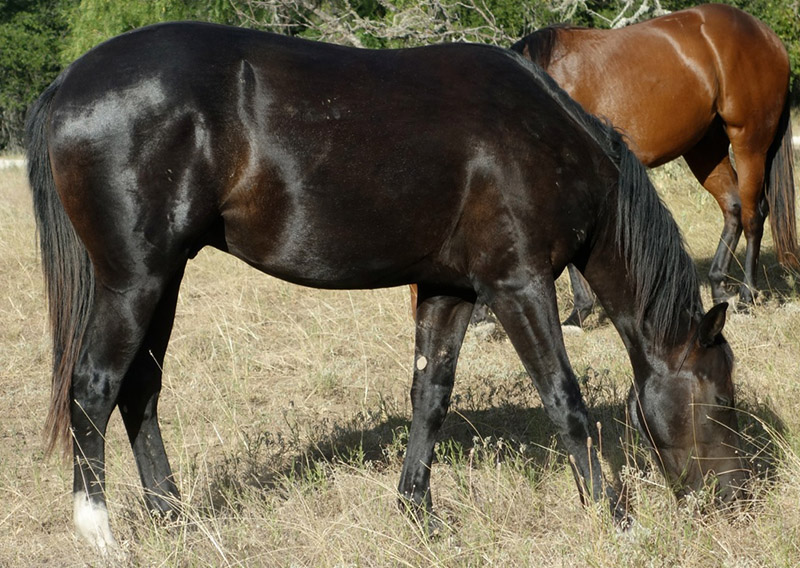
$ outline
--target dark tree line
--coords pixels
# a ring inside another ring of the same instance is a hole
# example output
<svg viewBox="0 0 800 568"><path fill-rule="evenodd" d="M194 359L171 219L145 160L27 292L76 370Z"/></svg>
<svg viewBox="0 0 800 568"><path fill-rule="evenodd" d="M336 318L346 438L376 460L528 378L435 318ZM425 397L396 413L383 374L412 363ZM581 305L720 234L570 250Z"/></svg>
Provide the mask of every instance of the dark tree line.
<svg viewBox="0 0 800 568"><path fill-rule="evenodd" d="M507 45L538 27L564 21L578 25L609 27L700 4L690 0L150 0L146 2L130 2L126 0L5 0L0 5L0 150L20 150L22 143L22 128L27 107L65 66L93 46L110 37L146 24L170 20L195 19L271 30L292 35L375 48L410 46L445 41L472 41ZM763 20L783 39L792 60L793 100L800 103L800 3L796 0L726 0Z"/></svg>

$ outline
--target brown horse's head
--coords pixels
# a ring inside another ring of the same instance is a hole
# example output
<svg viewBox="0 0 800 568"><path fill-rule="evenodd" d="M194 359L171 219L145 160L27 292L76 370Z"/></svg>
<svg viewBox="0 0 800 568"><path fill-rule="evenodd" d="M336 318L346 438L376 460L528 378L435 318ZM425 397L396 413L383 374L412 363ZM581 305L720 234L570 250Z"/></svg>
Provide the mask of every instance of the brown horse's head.
<svg viewBox="0 0 800 568"><path fill-rule="evenodd" d="M691 337L690 343L675 350L674 357L663 366L656 365L650 366L651 374L630 390L629 409L632 421L644 437L652 444L657 460L678 497L705 487L711 489L719 502L728 503L740 497L749 474L741 457L732 379L733 359L730 347L721 335L727 304L719 304L702 318Z"/></svg>

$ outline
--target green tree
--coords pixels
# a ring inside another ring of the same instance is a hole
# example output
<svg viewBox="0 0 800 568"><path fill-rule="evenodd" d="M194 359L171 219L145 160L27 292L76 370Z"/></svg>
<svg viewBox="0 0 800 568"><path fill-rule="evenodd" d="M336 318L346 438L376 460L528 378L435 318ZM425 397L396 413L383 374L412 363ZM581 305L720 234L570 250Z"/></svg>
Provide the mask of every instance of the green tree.
<svg viewBox="0 0 800 568"><path fill-rule="evenodd" d="M253 27L303 37L372 48L396 48L451 41L467 41L508 45L532 29L558 21L556 11L552 8L553 0L231 0L243 22Z"/></svg>
<svg viewBox="0 0 800 568"><path fill-rule="evenodd" d="M795 105L800 103L800 2L794 1L754 0L733 0L727 2L757 17L770 27L782 40L789 54L791 67L792 85L792 100Z"/></svg>
<svg viewBox="0 0 800 568"><path fill-rule="evenodd" d="M232 5L226 0L155 0L130 2L122 0L80 0L68 11L67 18L69 33L61 54L62 63L67 64L101 42L127 31L146 25L165 21L180 20L202 20L223 23L235 23L238 19Z"/></svg>
<svg viewBox="0 0 800 568"><path fill-rule="evenodd" d="M41 0L8 0L0 6L0 150L19 150L22 146L24 116L30 103L55 77L59 71L58 54L61 39L66 30L62 10L69 2L56 2Z"/></svg>

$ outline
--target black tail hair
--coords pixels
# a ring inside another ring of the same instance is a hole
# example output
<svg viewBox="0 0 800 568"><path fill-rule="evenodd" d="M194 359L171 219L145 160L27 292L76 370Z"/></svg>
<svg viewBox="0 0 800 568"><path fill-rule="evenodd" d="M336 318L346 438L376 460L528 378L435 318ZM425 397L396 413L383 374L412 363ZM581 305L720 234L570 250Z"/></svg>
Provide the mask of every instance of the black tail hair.
<svg viewBox="0 0 800 568"><path fill-rule="evenodd" d="M25 127L29 182L32 190L33 204L48 303L53 359L50 405L45 425L48 453L60 445L66 455L70 449L71 399L72 373L78 358L94 297L94 277L91 263L85 247L76 234L57 193L50 160L47 136L47 126L53 101L63 80L63 74L50 85L33 105L28 115Z"/></svg>

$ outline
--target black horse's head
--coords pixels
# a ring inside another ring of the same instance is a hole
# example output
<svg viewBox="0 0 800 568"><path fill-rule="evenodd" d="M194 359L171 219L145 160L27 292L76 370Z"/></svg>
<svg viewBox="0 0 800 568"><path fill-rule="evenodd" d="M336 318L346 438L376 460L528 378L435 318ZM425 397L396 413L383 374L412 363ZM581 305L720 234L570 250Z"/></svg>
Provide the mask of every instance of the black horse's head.
<svg viewBox="0 0 800 568"><path fill-rule="evenodd" d="M733 357L731 349L721 334L727 304L720 304L708 312L698 323L688 345L679 345L662 365L651 365L649 376L632 388L629 397L629 410L632 421L639 431L651 444L669 483L679 498L703 488L711 489L719 502L729 503L741 496L750 471L744 465L739 447L739 437L732 379Z"/></svg>

